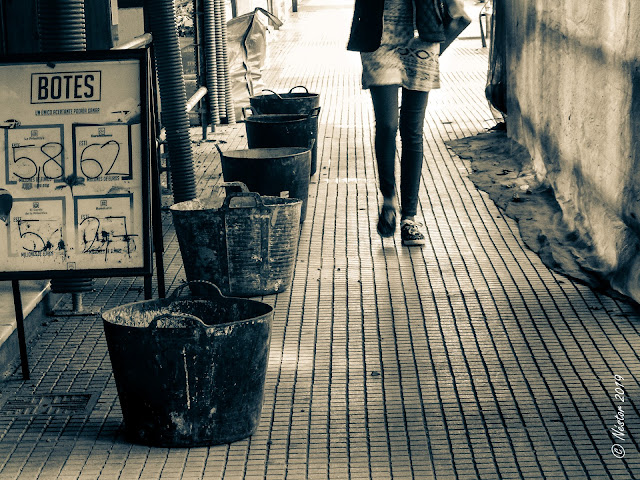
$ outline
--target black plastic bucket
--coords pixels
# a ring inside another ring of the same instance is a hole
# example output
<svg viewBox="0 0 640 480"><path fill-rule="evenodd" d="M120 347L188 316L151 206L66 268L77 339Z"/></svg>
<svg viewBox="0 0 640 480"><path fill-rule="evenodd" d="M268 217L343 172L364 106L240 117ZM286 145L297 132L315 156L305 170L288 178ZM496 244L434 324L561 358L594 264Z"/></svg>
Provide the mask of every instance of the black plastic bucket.
<svg viewBox="0 0 640 480"><path fill-rule="evenodd" d="M267 89L263 89L262 92L271 92L270 94L266 94L250 97L250 105L255 114L310 114L315 108L320 107L319 94L309 92L307 88L303 86L295 86L287 93L277 93ZM303 88L305 92L292 92L298 88Z"/></svg>
<svg viewBox="0 0 640 480"><path fill-rule="evenodd" d="M309 148L297 147L263 148L257 148L223 151L216 145L221 157L221 162L223 175L225 182L243 182L250 191L269 196L281 196L281 192L288 192L289 197L302 200L300 219L301 224L306 217L309 184L311 152Z"/></svg>
<svg viewBox="0 0 640 480"><path fill-rule="evenodd" d="M302 147L307 147L311 149L310 175L314 174L317 168L317 143L319 107L311 112L304 114L256 114L248 116L245 120L248 148Z"/></svg>
<svg viewBox="0 0 640 480"><path fill-rule="evenodd" d="M248 437L255 432L261 415L268 358L273 310L270 305L257 301L223 296L215 286L206 282L197 282L201 290L206 286L206 298L179 296L184 286L178 288L170 298L131 303L102 312L105 334L124 421L125 432L131 441L153 446L170 447L189 447L228 443Z"/></svg>
<svg viewBox="0 0 640 480"><path fill-rule="evenodd" d="M225 295L244 296L254 296L278 293L287 289L293 277L299 237L302 201L298 199L262 196L254 192L248 192L245 184L238 182L223 183L228 190L224 199L214 198L207 200L196 199L175 204L170 207L187 280L205 280L217 285ZM241 192L231 191L232 187L240 188Z"/></svg>

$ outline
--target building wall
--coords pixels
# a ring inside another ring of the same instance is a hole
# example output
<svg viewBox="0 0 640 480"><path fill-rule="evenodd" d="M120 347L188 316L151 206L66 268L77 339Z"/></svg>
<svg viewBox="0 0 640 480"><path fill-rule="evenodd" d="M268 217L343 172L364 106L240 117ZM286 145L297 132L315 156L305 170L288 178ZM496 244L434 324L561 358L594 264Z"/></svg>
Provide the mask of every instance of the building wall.
<svg viewBox="0 0 640 480"><path fill-rule="evenodd" d="M539 176L553 186L567 222L578 231L590 236L602 271L617 289L640 301L640 122L640 2L629 0L514 0L506 2L508 86L508 132L511 137L528 148Z"/></svg>

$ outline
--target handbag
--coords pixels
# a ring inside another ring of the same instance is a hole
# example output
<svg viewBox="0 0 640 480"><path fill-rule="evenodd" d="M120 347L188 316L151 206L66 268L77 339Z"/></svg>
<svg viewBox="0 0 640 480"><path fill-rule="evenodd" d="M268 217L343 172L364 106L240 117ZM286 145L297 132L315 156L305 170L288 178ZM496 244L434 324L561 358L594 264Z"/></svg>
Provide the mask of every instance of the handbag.
<svg viewBox="0 0 640 480"><path fill-rule="evenodd" d="M443 6L443 22L445 39L440 45L440 56L444 52L449 45L459 36L461 32L471 24L471 19L465 11L462 0L445 0L442 2Z"/></svg>

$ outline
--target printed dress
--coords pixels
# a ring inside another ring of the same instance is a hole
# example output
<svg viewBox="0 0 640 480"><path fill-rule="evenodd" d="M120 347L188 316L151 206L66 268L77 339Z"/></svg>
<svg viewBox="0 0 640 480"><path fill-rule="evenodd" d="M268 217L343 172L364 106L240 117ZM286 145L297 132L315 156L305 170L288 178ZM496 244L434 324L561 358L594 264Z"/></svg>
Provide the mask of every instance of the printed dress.
<svg viewBox="0 0 640 480"><path fill-rule="evenodd" d="M385 0L383 19L383 30L380 47L375 52L361 52L362 68L362 85L365 90L372 86L393 85L399 85L411 90L428 91L440 87L439 70L439 58L440 44L427 42L420 40L415 32L412 0Z"/></svg>

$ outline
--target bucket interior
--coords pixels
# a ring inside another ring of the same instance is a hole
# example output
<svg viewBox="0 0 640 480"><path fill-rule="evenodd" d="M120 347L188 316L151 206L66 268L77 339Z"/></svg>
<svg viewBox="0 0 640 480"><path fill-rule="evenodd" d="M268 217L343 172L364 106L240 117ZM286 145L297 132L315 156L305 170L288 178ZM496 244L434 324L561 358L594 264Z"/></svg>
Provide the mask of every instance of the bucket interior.
<svg viewBox="0 0 640 480"><path fill-rule="evenodd" d="M204 199L199 198L178 203L171 206L170 208L175 220L180 218L187 219L190 212L200 212L206 215L214 214L218 211L222 209L224 203L225 197L221 195L212 195L211 197ZM255 201L249 197L236 196L231 199L230 206L255 206ZM262 203L265 205L273 205L277 203L266 196L261 196ZM195 218L202 219L202 217L192 217Z"/></svg>
<svg viewBox="0 0 640 480"><path fill-rule="evenodd" d="M275 206L290 205L296 203L302 203L302 200L293 198L285 198L270 196L263 196L262 199L265 206Z"/></svg>
<svg viewBox="0 0 640 480"><path fill-rule="evenodd" d="M170 208L171 211L202 211L216 209L221 207L222 203L222 199L217 197L213 197L209 199L201 199L197 198L195 199L182 202L172 205Z"/></svg>
<svg viewBox="0 0 640 480"><path fill-rule="evenodd" d="M223 152L223 156L227 158L238 159L255 159L257 160L262 159L266 160L284 158L286 157L300 155L310 151L310 148L298 147L276 147L272 148L255 148L236 150L232 150Z"/></svg>
<svg viewBox="0 0 640 480"><path fill-rule="evenodd" d="M270 94L259 95L252 97L255 100L281 101L286 100L306 99L309 98L309 99L318 97L319 94L315 93L297 92L291 93L282 93L278 95Z"/></svg>
<svg viewBox="0 0 640 480"><path fill-rule="evenodd" d="M306 121L311 117L307 115L297 114L268 114L264 115L251 115L244 120L249 123L275 124L288 123Z"/></svg>
<svg viewBox="0 0 640 480"><path fill-rule="evenodd" d="M103 313L103 320L112 324L130 327L144 328L148 327L153 319L162 315L173 314L185 314L197 317L208 326L214 326L237 322L256 320L272 312L272 307L265 303L249 300L230 300L218 302L196 299L175 300L169 303L156 301L140 302L115 308Z"/></svg>
<svg viewBox="0 0 640 480"><path fill-rule="evenodd" d="M218 197L212 197L208 199L197 199L181 202L173 205L169 208L173 212L194 212L215 211L220 209L223 205L224 197L220 196ZM276 206L289 205L298 202L302 202L299 199L264 195L259 197L265 206ZM242 200L244 197L239 196L234 199ZM234 202L229 205L233 206Z"/></svg>

